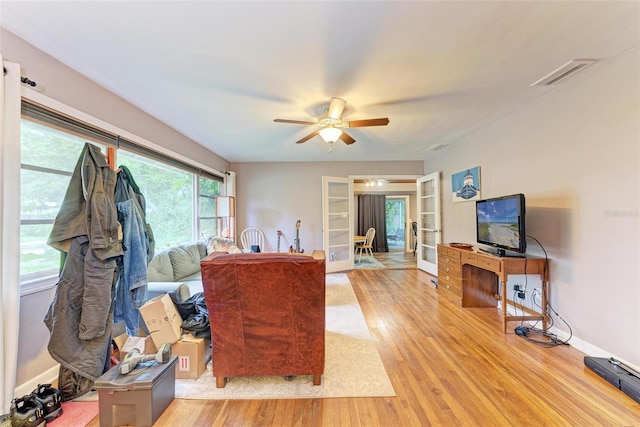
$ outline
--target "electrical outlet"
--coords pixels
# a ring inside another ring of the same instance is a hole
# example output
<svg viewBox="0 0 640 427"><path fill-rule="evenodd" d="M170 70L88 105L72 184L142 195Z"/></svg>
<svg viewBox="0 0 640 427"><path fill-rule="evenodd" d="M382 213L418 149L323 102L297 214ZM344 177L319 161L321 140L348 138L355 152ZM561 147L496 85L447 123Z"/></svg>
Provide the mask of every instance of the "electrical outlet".
<svg viewBox="0 0 640 427"><path fill-rule="evenodd" d="M542 304L542 297L541 290L538 288L534 288L533 293L534 303L535 301L538 305Z"/></svg>
<svg viewBox="0 0 640 427"><path fill-rule="evenodd" d="M514 284L513 286L513 290L515 291L519 291L521 290L520 288L520 284Z"/></svg>
<svg viewBox="0 0 640 427"><path fill-rule="evenodd" d="M330 261L335 261L335 253L330 253Z"/></svg>
<svg viewBox="0 0 640 427"><path fill-rule="evenodd" d="M522 299L526 298L524 297L526 296L524 291L518 291L518 295L517 293L518 298Z"/></svg>

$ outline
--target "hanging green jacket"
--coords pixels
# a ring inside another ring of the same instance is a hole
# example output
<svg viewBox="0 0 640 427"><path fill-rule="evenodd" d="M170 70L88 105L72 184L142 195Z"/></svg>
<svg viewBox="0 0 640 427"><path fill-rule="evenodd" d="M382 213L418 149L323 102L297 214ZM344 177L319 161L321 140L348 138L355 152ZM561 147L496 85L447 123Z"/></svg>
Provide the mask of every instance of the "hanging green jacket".
<svg viewBox="0 0 640 427"><path fill-rule="evenodd" d="M119 234L119 226L116 207L114 201L115 195L116 173L110 168L99 147L86 143L76 165L60 209L54 221L53 227L47 242L51 246L64 252L68 252L71 240L75 237L84 235L88 236L90 245L98 259L105 260L123 254Z"/></svg>

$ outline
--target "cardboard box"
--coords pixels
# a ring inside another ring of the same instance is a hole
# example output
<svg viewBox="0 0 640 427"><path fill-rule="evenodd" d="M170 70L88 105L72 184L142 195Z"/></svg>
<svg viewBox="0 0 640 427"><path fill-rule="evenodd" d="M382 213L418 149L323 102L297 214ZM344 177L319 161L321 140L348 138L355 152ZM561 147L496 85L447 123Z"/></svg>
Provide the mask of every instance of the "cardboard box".
<svg viewBox="0 0 640 427"><path fill-rule="evenodd" d="M163 344L176 342L181 336L181 329L182 319L175 306L171 298L168 294L164 294L150 300L139 309L143 319L156 348L160 348Z"/></svg>
<svg viewBox="0 0 640 427"><path fill-rule="evenodd" d="M121 350L124 346L129 336L127 333L122 333L124 334L118 335L119 336L113 338L113 340L118 350Z"/></svg>
<svg viewBox="0 0 640 427"><path fill-rule="evenodd" d="M172 344L172 355L178 355L178 362L176 366L176 379L198 379L206 369L206 342L204 338L197 338L190 334L185 334L176 342Z"/></svg>
<svg viewBox="0 0 640 427"><path fill-rule="evenodd" d="M121 348L125 345L126 341L129 337L128 333L124 333L117 336L112 339L112 363L116 363L113 357L119 361L124 357L124 353L121 353Z"/></svg>
<svg viewBox="0 0 640 427"><path fill-rule="evenodd" d="M138 349L141 354L154 354L158 351L151 337L148 336L144 337L132 337L130 336L123 345L120 350L120 360L123 360L127 353L131 352L134 348Z"/></svg>

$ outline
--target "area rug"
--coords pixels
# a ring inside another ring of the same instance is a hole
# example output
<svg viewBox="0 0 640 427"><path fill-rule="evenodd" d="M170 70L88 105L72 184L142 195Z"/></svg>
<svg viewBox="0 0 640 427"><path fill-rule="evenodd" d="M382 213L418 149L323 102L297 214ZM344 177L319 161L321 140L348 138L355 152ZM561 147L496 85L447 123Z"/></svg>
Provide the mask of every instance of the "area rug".
<svg viewBox="0 0 640 427"><path fill-rule="evenodd" d="M290 381L281 376L273 377L245 377L229 378L224 388L218 389L211 371L211 363L199 380L176 380L175 397L183 399L207 399L211 400L234 399L282 399L395 396L395 392L376 349L356 296L345 273L326 275L326 339L325 370L321 386L313 386L311 376L299 376Z"/></svg>
<svg viewBox="0 0 640 427"><path fill-rule="evenodd" d="M369 256L363 257L359 260L357 256L355 260L354 265L356 269L383 269L387 267L384 264Z"/></svg>
<svg viewBox="0 0 640 427"><path fill-rule="evenodd" d="M46 423L47 426L58 427L85 427L94 419L99 415L99 403L96 401L70 401L62 403L63 412L58 418Z"/></svg>

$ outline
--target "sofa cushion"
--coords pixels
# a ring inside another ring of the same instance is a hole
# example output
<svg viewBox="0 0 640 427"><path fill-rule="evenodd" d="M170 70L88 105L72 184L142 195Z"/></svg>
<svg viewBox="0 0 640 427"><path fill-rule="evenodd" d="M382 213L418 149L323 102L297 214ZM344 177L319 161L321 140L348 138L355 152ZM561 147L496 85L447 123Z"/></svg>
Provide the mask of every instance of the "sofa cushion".
<svg viewBox="0 0 640 427"><path fill-rule="evenodd" d="M172 267L173 267L173 279L177 281L182 279L183 277L191 275L200 271L200 262L201 258L200 251L197 244L184 244L186 245L181 245L170 248L168 252Z"/></svg>
<svg viewBox="0 0 640 427"><path fill-rule="evenodd" d="M161 295L165 293L173 294L175 298L174 300L180 301L184 301L188 299L191 295L190 287L186 283L182 282L177 282L171 281L169 282L150 282L148 286L148 294L147 296L148 300Z"/></svg>
<svg viewBox="0 0 640 427"><path fill-rule="evenodd" d="M148 266L148 278L149 282L171 282L175 280L171 261L168 252L166 251L157 251Z"/></svg>
<svg viewBox="0 0 640 427"><path fill-rule="evenodd" d="M202 259L207 256L207 251L205 243L201 242L197 242L196 245L198 248L200 255L200 259Z"/></svg>

